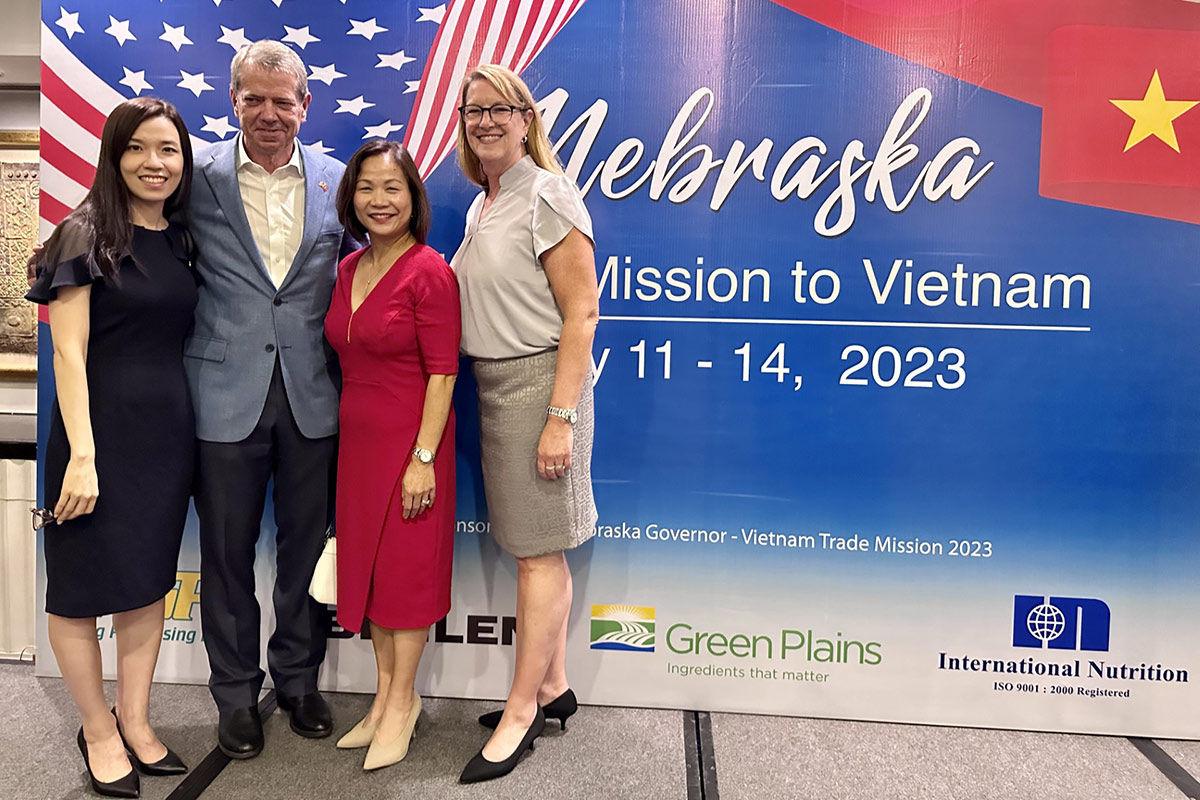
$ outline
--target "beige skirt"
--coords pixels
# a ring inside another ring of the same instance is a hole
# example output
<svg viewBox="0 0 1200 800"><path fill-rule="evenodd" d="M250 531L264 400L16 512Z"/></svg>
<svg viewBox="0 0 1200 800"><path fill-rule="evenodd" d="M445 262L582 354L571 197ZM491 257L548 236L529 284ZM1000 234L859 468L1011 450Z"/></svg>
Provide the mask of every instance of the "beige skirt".
<svg viewBox="0 0 1200 800"><path fill-rule="evenodd" d="M597 516L590 473L594 423L592 380L589 374L578 404L570 469L559 480L547 480L537 475L537 445L546 422L555 376L557 350L531 356L504 360L475 360L473 368L478 387L480 442L483 477L491 531L500 547L517 557L530 557L577 547L594 535Z"/></svg>

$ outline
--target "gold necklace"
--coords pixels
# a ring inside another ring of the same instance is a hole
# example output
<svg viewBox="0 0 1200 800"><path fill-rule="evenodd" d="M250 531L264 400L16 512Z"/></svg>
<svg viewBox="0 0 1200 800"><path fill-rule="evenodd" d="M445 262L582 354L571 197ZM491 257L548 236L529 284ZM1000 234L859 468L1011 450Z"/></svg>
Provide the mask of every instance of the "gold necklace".
<svg viewBox="0 0 1200 800"><path fill-rule="evenodd" d="M353 280L351 284L351 306L347 329L347 343L351 343L351 331L354 317L358 309L362 307L371 292L371 288L375 281L389 270L380 267L375 255L375 247L371 246L368 252L371 259L371 272L366 282L363 295L357 307L353 303ZM396 258L390 260L392 265L416 242L411 233L406 233L397 246L399 250ZM388 264L386 259L381 263Z"/></svg>

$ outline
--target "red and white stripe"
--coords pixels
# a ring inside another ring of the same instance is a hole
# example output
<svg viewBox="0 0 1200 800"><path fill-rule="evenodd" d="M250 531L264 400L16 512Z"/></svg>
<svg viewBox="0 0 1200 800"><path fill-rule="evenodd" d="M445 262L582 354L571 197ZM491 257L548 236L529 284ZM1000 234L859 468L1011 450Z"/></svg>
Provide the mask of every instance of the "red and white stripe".
<svg viewBox="0 0 1200 800"><path fill-rule="evenodd" d="M44 241L73 208L81 202L91 185L99 153L101 132L108 113L124 98L79 61L43 22L41 31L42 45L41 71L39 205L39 240ZM46 306L38 306L39 321L48 322Z"/></svg>
<svg viewBox="0 0 1200 800"><path fill-rule="evenodd" d="M102 131L107 115L126 98L83 64L43 22L41 56L40 149L41 155L39 221L39 238L44 240L70 211L82 201L92 183L99 154ZM192 137L193 149L206 143L202 140Z"/></svg>
<svg viewBox="0 0 1200 800"><path fill-rule="evenodd" d="M577 12L586 0L451 0L427 60L407 129L405 143L412 154L422 177L427 178L456 145L457 109L462 78L468 70L481 63L500 64L520 74Z"/></svg>
<svg viewBox="0 0 1200 800"><path fill-rule="evenodd" d="M41 167L40 178L39 238L45 239L56 225L83 199L94 177L103 126L108 113L125 98L86 67L43 22L42 39L40 130Z"/></svg>

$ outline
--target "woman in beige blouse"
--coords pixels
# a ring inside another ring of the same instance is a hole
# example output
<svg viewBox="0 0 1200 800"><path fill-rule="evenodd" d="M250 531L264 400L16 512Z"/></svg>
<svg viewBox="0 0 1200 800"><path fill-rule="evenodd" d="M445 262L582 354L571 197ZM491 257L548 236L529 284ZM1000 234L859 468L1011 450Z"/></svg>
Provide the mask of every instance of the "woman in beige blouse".
<svg viewBox="0 0 1200 800"><path fill-rule="evenodd" d="M593 536L596 517L590 474L593 421L591 350L598 313L598 293L590 218L578 190L557 163L529 88L511 70L483 64L468 74L462 84L458 140L459 164L468 178L483 188L468 212L465 237L452 263L459 282L462 307L462 352L473 358L478 390L483 473L491 530L500 546L518 559L516 667L504 710L481 716L480 722L496 731L461 773L460 782L475 782L507 775L543 730L547 716L564 723L578 708L565 673L566 630L573 585L564 553Z"/></svg>

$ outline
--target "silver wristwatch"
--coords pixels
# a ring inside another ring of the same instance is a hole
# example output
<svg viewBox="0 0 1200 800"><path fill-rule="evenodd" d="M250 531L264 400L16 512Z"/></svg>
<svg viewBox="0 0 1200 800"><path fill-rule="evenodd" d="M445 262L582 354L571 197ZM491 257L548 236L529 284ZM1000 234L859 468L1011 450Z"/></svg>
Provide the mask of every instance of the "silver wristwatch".
<svg viewBox="0 0 1200 800"><path fill-rule="evenodd" d="M578 414L576 409L568 409L551 406L547 407L547 414L564 420L573 426L578 421Z"/></svg>
<svg viewBox="0 0 1200 800"><path fill-rule="evenodd" d="M418 461L424 464L432 464L434 461L434 455L433 451L423 448L417 447L412 451L412 455L416 457Z"/></svg>

